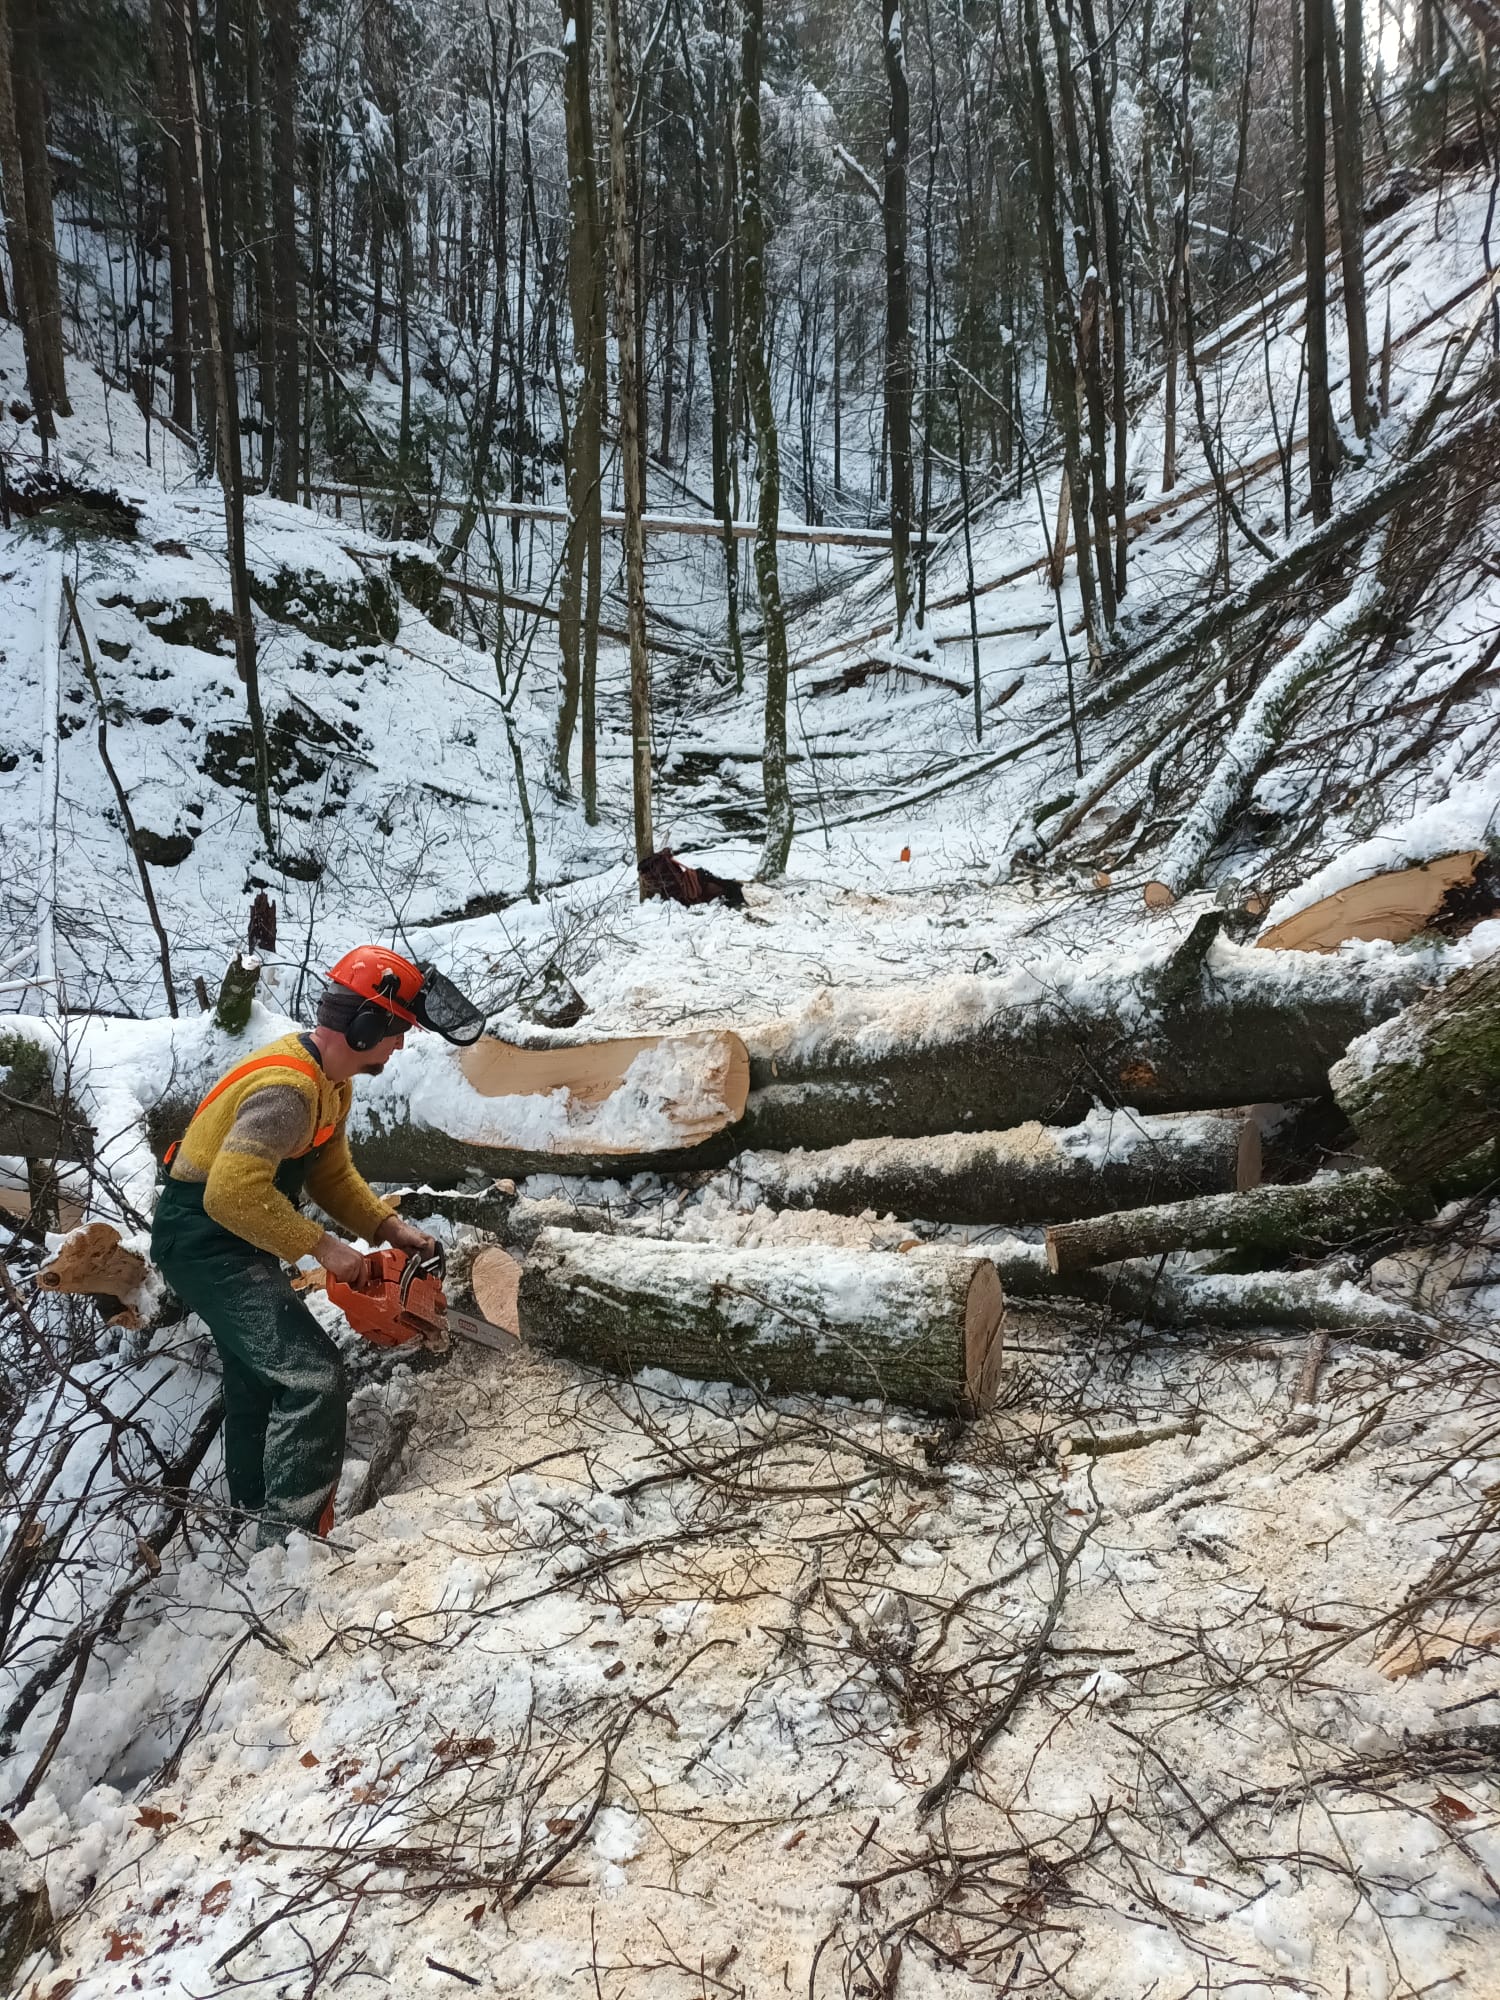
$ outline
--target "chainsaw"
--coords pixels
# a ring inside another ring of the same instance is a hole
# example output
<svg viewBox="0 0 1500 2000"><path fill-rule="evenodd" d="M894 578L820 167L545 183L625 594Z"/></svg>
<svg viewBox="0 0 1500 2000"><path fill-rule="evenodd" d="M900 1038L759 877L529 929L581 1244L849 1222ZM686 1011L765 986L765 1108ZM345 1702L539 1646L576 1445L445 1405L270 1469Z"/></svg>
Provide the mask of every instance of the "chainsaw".
<svg viewBox="0 0 1500 2000"><path fill-rule="evenodd" d="M449 1308L443 1288L444 1255L440 1246L425 1256L387 1245L364 1256L362 1275L352 1284L328 1275L326 1296L343 1311L354 1332L378 1347L397 1347L416 1341L429 1342L432 1335L447 1332L504 1352L519 1345L518 1336L478 1316Z"/></svg>

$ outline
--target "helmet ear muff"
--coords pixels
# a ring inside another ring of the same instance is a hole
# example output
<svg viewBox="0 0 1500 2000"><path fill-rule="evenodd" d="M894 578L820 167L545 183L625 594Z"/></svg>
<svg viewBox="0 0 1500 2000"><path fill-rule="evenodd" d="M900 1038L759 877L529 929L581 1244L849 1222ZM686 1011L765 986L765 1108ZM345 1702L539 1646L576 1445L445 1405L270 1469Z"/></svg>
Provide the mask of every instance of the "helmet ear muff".
<svg viewBox="0 0 1500 2000"><path fill-rule="evenodd" d="M360 1053L369 1052L389 1031L387 1025L391 1018L385 1009L369 1001L363 1001L355 1011L343 1033L351 1048Z"/></svg>

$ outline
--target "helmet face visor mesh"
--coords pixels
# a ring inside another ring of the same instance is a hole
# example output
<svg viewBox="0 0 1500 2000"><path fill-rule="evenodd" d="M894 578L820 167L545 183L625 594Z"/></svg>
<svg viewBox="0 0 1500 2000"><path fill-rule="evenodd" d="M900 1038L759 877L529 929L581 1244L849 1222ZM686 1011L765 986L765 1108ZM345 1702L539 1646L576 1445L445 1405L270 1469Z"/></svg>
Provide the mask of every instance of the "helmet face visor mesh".
<svg viewBox="0 0 1500 2000"><path fill-rule="evenodd" d="M438 1034L447 1041L458 1046L470 1046L484 1033L485 1016L454 984L428 964L422 964L423 983L413 1005L413 1011L420 1025Z"/></svg>

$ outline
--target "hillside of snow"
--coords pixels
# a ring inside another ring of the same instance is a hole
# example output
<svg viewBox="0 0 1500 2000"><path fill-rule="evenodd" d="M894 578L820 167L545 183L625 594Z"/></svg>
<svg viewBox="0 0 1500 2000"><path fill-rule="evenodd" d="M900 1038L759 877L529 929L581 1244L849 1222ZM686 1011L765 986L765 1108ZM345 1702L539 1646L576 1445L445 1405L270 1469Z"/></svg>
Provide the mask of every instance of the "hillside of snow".
<svg viewBox="0 0 1500 2000"><path fill-rule="evenodd" d="M724 1996L857 1993L920 2000L1031 1990L1121 2000L1200 1993L1474 2000L1499 1991L1500 1209L1480 1201L1408 1244L1326 1266L1401 1308L1392 1347L1275 1331L1159 1333L1127 1314L1012 1301L1001 1407L967 1430L896 1412L456 1348L443 1362L372 1356L319 1301L360 1379L336 1534L251 1558L227 1535L212 1441L176 1540L149 1541L217 1386L210 1345L195 1321L87 1347L84 1312L27 1292L6 1384L18 1410L0 1560L0 1805L23 1851L0 1850L5 1893L45 1878L59 1939L18 1990L54 1999L229 1990ZM98 1212L139 1223L152 1199L142 1111L231 1054L193 994L216 986L261 888L279 905L256 1031L309 1015L325 967L369 934L437 960L487 1008L496 1033L537 1038L535 995L562 975L588 1006L575 1037L726 1024L765 1041L943 1018L962 976L1090 982L1158 961L1215 904L1243 937L1366 871L1494 840L1500 805L1500 506L1463 465L1307 588L1292 585L1138 688L1131 678L1265 567L1234 532L1222 578L1210 473L1189 420L1177 490L1163 497L1161 391L1135 412L1130 594L1108 678L1089 675L1072 575L1049 581L1057 468L985 502L969 559L956 527L930 553L926 636L895 651L888 570L860 552L791 550L795 844L785 880L747 887L747 909L638 901L631 861L627 657L601 642L601 824L548 783L558 669L555 628L524 613L503 656L418 610L434 550L386 543L348 519L251 497L248 522L279 853L259 847L217 496L174 441L78 360L53 470L78 496L0 532L0 997L99 1125ZM1414 194L1368 234L1371 297L1391 302L1390 412L1338 481L1340 510L1379 489L1430 415L1436 438L1493 413L1487 183L1449 179ZM657 842L734 879L753 876L761 833L759 669L738 695L725 668L717 546L652 542ZM1300 449L1284 486L1278 447L1297 434L1300 291L1293 278L1202 346L1210 413L1247 519L1281 559L1310 535ZM1141 896L1214 788L1257 670L1378 599L1381 614L1303 695L1176 906L1150 915ZM58 559L73 587L102 693L108 750L142 834L182 1019L167 1023L160 954L100 750L100 722L74 630L60 651L54 984L37 959L51 844L41 608ZM733 1172L695 1187L537 1179L525 1189L714 1246L798 1239ZM21 1554L52 1534L67 1557L13 1630ZM371 1460L394 1431L408 1442L379 1504L351 1512ZM17 494L42 472L7 406L0 443ZM843 1226L853 1247L909 1242L905 1217ZM45 1509L23 1522L18 1498L63 1438ZM88 1641L40 1691L29 1677L75 1627ZM19 343L0 328L0 407L18 393ZM1471 931L1450 962L1493 950L1494 924ZM538 577L556 561L556 531L533 527ZM1395 947L1351 949L1350 979Z"/></svg>

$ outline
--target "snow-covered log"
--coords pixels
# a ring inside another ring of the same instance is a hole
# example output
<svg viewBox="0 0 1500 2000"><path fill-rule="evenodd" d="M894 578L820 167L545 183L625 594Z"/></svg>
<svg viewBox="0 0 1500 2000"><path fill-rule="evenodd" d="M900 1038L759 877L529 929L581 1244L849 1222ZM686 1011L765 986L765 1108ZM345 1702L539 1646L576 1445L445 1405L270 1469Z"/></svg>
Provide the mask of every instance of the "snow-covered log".
<svg viewBox="0 0 1500 2000"><path fill-rule="evenodd" d="M1371 564L1355 587L1269 672L1253 692L1206 782L1177 830L1152 879L1144 887L1147 908L1166 908L1198 881L1204 863L1259 772L1271 758L1297 702L1308 686L1334 663L1352 631L1367 614L1378 595L1378 562Z"/></svg>
<svg viewBox="0 0 1500 2000"><path fill-rule="evenodd" d="M994 1264L981 1252L933 1246L898 1255L805 1245L761 1249L592 1235L548 1229L535 1241L519 1287L521 1333L529 1343L628 1374L650 1367L701 1379L726 1380L775 1393L802 1391L884 1400L944 1412L978 1413L993 1404L1000 1372L1003 1292Z"/></svg>
<svg viewBox="0 0 1500 2000"><path fill-rule="evenodd" d="M1032 1121L1007 1131L940 1135L919 1139L867 1138L822 1151L746 1154L739 1162L740 1172L769 1206L859 1215L867 1209L939 1222L1028 1224L1103 1213L1114 1208L1255 1187L1260 1181L1260 1127L1248 1112L1163 1116L1096 1110L1077 1126L1056 1128Z"/></svg>
<svg viewBox="0 0 1500 2000"><path fill-rule="evenodd" d="M1335 1097L1355 1128L1368 1155L1396 1179L1409 1184L1433 1181L1448 1167L1500 1137L1500 955L1459 971L1448 983L1356 1041L1330 1075Z"/></svg>
<svg viewBox="0 0 1500 2000"><path fill-rule="evenodd" d="M751 1044L751 1096L736 1135L741 1146L761 1151L832 1147L859 1138L1005 1129L1035 1119L1054 1124L1076 1123L1097 1100L1160 1113L1283 1101L1323 1094L1329 1067L1357 1035L1414 999L1423 982L1423 969L1401 962L1373 964L1259 952L1220 941L1179 979L1177 954L1163 949L1135 962L1045 960L999 978L959 977L913 989L829 994Z"/></svg>
<svg viewBox="0 0 1500 2000"><path fill-rule="evenodd" d="M1442 1200L1483 1185L1494 1173L1485 1156L1465 1175L1449 1176L1440 1196L1402 1184L1378 1169L1363 1170L1295 1186L1262 1186L1244 1193L1222 1194L1125 1210L1060 1224L1046 1230L1048 1266L1059 1275L1127 1259L1189 1249L1236 1249L1280 1255L1300 1251L1313 1251L1375 1231L1431 1216Z"/></svg>

